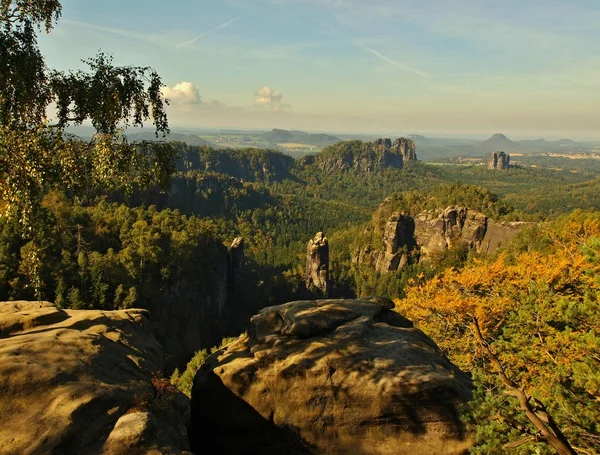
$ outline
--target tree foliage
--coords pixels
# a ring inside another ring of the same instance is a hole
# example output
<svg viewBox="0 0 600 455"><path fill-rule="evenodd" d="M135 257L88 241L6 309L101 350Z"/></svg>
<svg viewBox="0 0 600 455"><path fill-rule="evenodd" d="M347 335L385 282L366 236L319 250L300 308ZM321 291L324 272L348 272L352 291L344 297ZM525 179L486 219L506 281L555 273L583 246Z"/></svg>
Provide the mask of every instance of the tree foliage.
<svg viewBox="0 0 600 455"><path fill-rule="evenodd" d="M38 33L51 31L60 17L62 5L56 0L2 0L0 4L0 110L0 218L19 220L25 234L30 236L37 231L35 223L43 196L52 189L60 189L77 195L91 189L125 185L149 185L158 182L166 188L174 166L174 151L164 143L129 143L119 131L129 126L142 126L148 119L154 123L157 135L169 132L161 91L162 83L157 73L150 68L130 66L118 67L113 65L112 58L101 53L86 62L90 71L62 72L48 69L37 43ZM64 131L70 125L79 125L88 120L98 132L88 144ZM48 116L51 109L56 120L52 124Z"/></svg>
<svg viewBox="0 0 600 455"><path fill-rule="evenodd" d="M449 269L432 280L414 284L407 292L406 298L397 301L397 310L414 321L439 344L460 367L473 373L478 387L477 398L470 407L470 420L476 427L478 444L473 453L502 453L509 448L519 453L550 453L554 450L560 453L596 453L600 448L600 325L598 316L600 308L600 263L598 259L600 243L600 215L576 213L547 227L542 232L551 246L540 251L526 250L508 259L504 254L493 260L479 261L461 270Z"/></svg>
<svg viewBox="0 0 600 455"><path fill-rule="evenodd" d="M177 368L173 373L171 377L171 383L179 389L183 393L190 398L194 379L197 372L201 367L209 356L210 355L224 348L236 339L233 337L228 337L223 339L219 345L210 349L210 353L206 348L196 352L192 358L187 364L186 369L181 373Z"/></svg>

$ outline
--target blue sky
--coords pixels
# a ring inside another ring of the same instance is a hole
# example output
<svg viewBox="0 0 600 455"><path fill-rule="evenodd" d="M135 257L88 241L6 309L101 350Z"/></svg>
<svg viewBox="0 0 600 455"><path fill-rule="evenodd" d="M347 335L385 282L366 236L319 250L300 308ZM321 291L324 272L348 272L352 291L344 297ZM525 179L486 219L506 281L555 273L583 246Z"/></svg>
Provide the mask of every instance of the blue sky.
<svg viewBox="0 0 600 455"><path fill-rule="evenodd" d="M168 111L172 126L263 128L294 128L314 131L404 133L486 136L498 131L513 137L600 139L600 3L596 0L290 0L144 0L63 0L63 16L53 33L39 40L50 66L62 69L82 67L80 60L94 55L98 50L113 54L116 63L154 66L168 86L164 93L173 101Z"/></svg>

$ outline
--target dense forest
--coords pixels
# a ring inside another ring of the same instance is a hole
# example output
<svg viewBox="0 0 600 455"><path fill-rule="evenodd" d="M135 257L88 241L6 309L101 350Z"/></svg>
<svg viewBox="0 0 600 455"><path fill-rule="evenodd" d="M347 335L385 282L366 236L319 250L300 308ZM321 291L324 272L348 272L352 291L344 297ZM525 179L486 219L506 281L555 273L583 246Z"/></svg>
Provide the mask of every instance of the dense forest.
<svg viewBox="0 0 600 455"><path fill-rule="evenodd" d="M268 150L221 149L172 143L177 159L169 188L117 185L76 195L68 190L49 190L42 198L34 224L35 237L23 236L19 219L4 219L0 225L0 299L47 299L66 309L117 309L139 307L150 309L158 335L170 353L169 372L178 367L172 379L189 395L190 380L210 347L243 330L245 321L261 307L312 296L303 286L306 243L317 231L325 231L330 238L332 297L379 295L396 298L397 309L428 333L457 365L472 373L478 387L476 402L464 412L467 425L475 425L478 443L473 453L500 453L520 435L532 435L519 449L528 454L533 444L541 454L547 450L518 402L495 392L507 386L503 374L534 398L569 440L584 448L595 448L598 420L596 367L591 352L597 348L595 271L597 215L581 213L565 218L574 208L591 212L599 209L595 174L512 168L502 173L477 167L432 166L422 162L365 173L356 168L336 172ZM384 223L393 211L413 215L450 206L466 206L498 221L536 221L494 255L486 256L465 248L448 249L424 262L415 262L402 269L383 274L355 260L356 252L366 245L380 246ZM231 274L229 245L237 236L244 239L244 266L235 277ZM197 339L181 339L183 320L202 328ZM186 370L184 366L195 350L200 350ZM558 371L567 382L555 382ZM325 156L336 156L334 147ZM500 373L492 367L504 365ZM477 350L477 343L489 349Z"/></svg>
<svg viewBox="0 0 600 455"><path fill-rule="evenodd" d="M2 222L3 271L0 280L0 298L44 298L69 306L85 305L91 308L120 307L126 293L129 304L144 304L157 293L147 287L146 281L156 286L156 273L167 279L172 275L170 261L159 252L177 257L177 249L191 251L190 246L173 240L182 231L196 242L204 236L218 244L228 244L237 236L245 238L247 259L261 266L301 280L304 249L307 241L318 231L326 232L331 239L334 283L351 295L382 292L390 286L364 287L356 283L357 270L352 270L348 256L366 240L363 231L371 222L380 223L391 211L398 210L415 215L421 211L461 205L477 210L496 220L547 220L575 209L593 210L600 206L595 189L598 180L586 174L530 169L511 169L502 173L477 167L430 166L418 161L402 169L389 168L367 173L352 169L333 173L275 151L254 149L221 149L172 143L178 158L169 190L118 187L105 193L98 191L76 199L69 198L69 192L55 191L46 195L35 225L45 234L40 237L41 264L34 278L28 265L30 244L19 233L18 223ZM356 144L359 155L365 146L359 141L353 141L343 147L335 146L322 152L327 159L338 152L344 155ZM114 255L120 267L94 265L97 257ZM375 210L385 198L392 202L384 212ZM101 270L106 284L102 284L92 270ZM399 288L383 294L396 295L402 292ZM40 279L38 290L31 283ZM281 300L273 295L270 301Z"/></svg>

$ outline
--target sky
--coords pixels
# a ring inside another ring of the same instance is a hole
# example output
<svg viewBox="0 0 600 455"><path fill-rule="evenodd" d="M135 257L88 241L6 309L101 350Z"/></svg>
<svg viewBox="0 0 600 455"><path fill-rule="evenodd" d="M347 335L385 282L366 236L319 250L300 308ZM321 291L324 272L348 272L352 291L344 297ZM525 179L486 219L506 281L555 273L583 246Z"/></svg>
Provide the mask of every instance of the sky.
<svg viewBox="0 0 600 455"><path fill-rule="evenodd" d="M50 67L63 70L84 68L81 60L94 56L98 50L112 54L117 65L150 66L157 70L166 85L164 95L171 100L168 112L171 127L266 129L279 128L338 133L412 133L441 136L486 137L499 131L514 139L529 138L600 140L600 0L145 0L62 0L63 15L51 34L40 37L40 45Z"/></svg>

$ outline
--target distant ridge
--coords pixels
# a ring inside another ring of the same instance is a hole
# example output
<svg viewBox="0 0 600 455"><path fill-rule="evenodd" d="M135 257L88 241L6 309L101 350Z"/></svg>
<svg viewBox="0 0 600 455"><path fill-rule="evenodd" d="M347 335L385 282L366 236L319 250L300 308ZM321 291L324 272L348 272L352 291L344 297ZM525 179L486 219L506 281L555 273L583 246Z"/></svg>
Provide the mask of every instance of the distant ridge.
<svg viewBox="0 0 600 455"><path fill-rule="evenodd" d="M183 142L190 146L207 146L215 148L219 148L217 145L198 136L191 134L169 133L165 140L170 141L176 141ZM153 141L162 140L162 137L157 138L153 132L136 132L127 134L128 139L132 141Z"/></svg>
<svg viewBox="0 0 600 455"><path fill-rule="evenodd" d="M320 147L325 147L341 141L341 139L332 135L317 133L308 133L303 131L276 129L260 135L259 138L273 145L285 143L298 143Z"/></svg>
<svg viewBox="0 0 600 455"><path fill-rule="evenodd" d="M473 145L473 147L478 149L484 152L507 151L513 151L518 148L518 144L507 138L504 134L496 133L490 138L486 140L479 143Z"/></svg>

